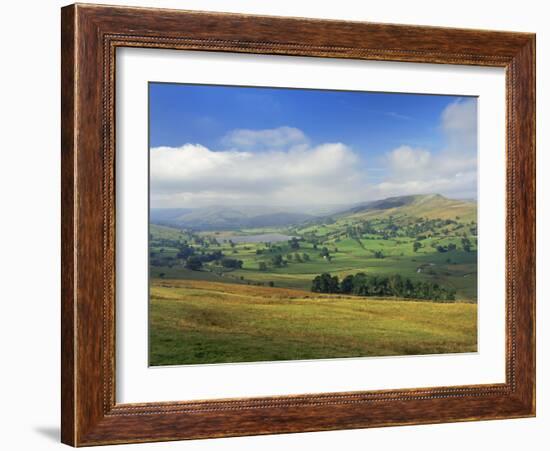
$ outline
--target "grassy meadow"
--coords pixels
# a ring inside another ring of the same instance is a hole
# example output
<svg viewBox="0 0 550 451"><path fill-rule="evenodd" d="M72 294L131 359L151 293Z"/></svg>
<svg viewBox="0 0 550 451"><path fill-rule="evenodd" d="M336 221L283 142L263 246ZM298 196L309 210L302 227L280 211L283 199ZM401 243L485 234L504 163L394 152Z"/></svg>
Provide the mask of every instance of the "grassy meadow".
<svg viewBox="0 0 550 451"><path fill-rule="evenodd" d="M150 365L163 365L266 361L330 358L470 352L476 351L477 308L476 304L422 302L311 293L299 290L196 280L169 280L153 279L151 286L150 315Z"/></svg>

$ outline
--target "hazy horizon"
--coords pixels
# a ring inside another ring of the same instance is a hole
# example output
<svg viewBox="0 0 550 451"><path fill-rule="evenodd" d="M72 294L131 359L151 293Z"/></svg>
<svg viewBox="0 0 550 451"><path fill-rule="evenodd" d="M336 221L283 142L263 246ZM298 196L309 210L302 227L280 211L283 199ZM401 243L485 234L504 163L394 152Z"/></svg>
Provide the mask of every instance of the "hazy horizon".
<svg viewBox="0 0 550 451"><path fill-rule="evenodd" d="M263 208L272 210L277 209L289 211L300 210L304 208L316 208L320 209L325 208L335 208L344 207L342 208L352 207L393 198L413 196L436 196L441 194L438 193L428 193L424 194L407 194L373 199L361 202L330 204L302 205L296 205L290 206L283 204L274 204L269 206L257 204L236 204L226 205L213 203L196 207L182 206L158 207L151 207L152 210L170 210L187 209L189 210L215 208L227 208L258 209ZM441 195L446 198L459 201L477 203L477 198L469 198L446 196Z"/></svg>

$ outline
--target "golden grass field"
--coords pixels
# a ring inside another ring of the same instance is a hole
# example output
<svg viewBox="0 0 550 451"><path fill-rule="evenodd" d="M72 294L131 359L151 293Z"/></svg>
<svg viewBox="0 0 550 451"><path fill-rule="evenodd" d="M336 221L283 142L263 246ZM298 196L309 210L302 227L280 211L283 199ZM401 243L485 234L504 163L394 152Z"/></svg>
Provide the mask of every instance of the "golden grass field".
<svg viewBox="0 0 550 451"><path fill-rule="evenodd" d="M150 365L165 365L220 363L376 356L475 352L477 348L477 305L457 302L448 304L407 300L369 298L311 293L299 290L207 281L152 279L150 303Z"/></svg>

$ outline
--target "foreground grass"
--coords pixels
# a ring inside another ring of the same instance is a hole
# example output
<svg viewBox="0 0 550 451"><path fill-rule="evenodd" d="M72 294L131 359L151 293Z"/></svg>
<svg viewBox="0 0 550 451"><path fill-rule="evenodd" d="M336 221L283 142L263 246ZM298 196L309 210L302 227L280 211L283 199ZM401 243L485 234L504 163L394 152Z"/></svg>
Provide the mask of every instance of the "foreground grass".
<svg viewBox="0 0 550 451"><path fill-rule="evenodd" d="M448 304L316 294L290 289L262 287L203 281L153 279L151 289L150 316L150 365L196 364L350 357L470 352L476 351L477 305L461 303Z"/></svg>

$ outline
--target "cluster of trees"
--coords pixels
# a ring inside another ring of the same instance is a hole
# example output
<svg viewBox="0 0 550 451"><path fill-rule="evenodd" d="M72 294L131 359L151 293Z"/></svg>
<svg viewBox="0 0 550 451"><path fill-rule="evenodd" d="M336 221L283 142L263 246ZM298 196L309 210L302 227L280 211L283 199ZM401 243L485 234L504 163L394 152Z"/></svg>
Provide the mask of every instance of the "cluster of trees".
<svg viewBox="0 0 550 451"><path fill-rule="evenodd" d="M310 260L309 254L305 253L300 254L300 253L295 252L297 253L287 255L287 261L292 262L301 263L306 262Z"/></svg>
<svg viewBox="0 0 550 451"><path fill-rule="evenodd" d="M433 235L437 235L437 230L447 226L446 232L449 233L448 226L453 226L455 230L462 227L462 225L456 221L449 219L424 219L420 218L413 223L403 227L404 234L409 237L413 238L415 237L421 240L426 239L428 234Z"/></svg>
<svg viewBox="0 0 550 451"><path fill-rule="evenodd" d="M243 261L238 259L223 257L220 261L221 265L225 268L234 269L241 269L243 265Z"/></svg>
<svg viewBox="0 0 550 451"><path fill-rule="evenodd" d="M215 262L219 262L224 258L224 254L219 249L212 252L200 251L186 243L178 244L178 249L177 253L166 256L162 247L158 254L154 252L150 251L150 264L153 266L166 266L170 267L183 263L186 268L194 270L200 270L204 263Z"/></svg>
<svg viewBox="0 0 550 451"><path fill-rule="evenodd" d="M399 237L406 237L415 238L420 241L426 239L431 236L448 235L452 233L457 234L459 230L464 228L464 224L458 222L459 216L456 220L448 219L406 218L396 218L389 216L388 218L363 221L346 225L345 234L349 238L359 240L367 235L371 238L376 237L380 239L386 240ZM469 230L472 235L477 235L477 224L473 220L470 225Z"/></svg>
<svg viewBox="0 0 550 451"><path fill-rule="evenodd" d="M288 242L290 249L295 250L296 250L300 248L300 243L297 237L292 237Z"/></svg>
<svg viewBox="0 0 550 451"><path fill-rule="evenodd" d="M279 268L285 266L287 263L279 253L271 258L271 265L274 267Z"/></svg>
<svg viewBox="0 0 550 451"><path fill-rule="evenodd" d="M187 244L182 244L184 245L181 245L177 254L177 258L184 259L186 259L195 253L195 249Z"/></svg>
<svg viewBox="0 0 550 451"><path fill-rule="evenodd" d="M472 245L469 239L466 236L462 238L461 243L463 248L465 252L470 252L471 250Z"/></svg>
<svg viewBox="0 0 550 451"><path fill-rule="evenodd" d="M203 265L203 263L199 256L193 255L192 254L185 262L185 267L190 270L197 271L201 269Z"/></svg>
<svg viewBox="0 0 550 451"><path fill-rule="evenodd" d="M293 254L287 254L285 259L283 255L279 254L272 256L268 263L264 261L259 262L259 268L261 271L265 271L268 269L268 265L274 268L280 268L286 266L290 262L301 263L310 261L310 256L306 253L299 253L297 252Z"/></svg>
<svg viewBox="0 0 550 451"><path fill-rule="evenodd" d="M345 277L340 281L338 276L333 276L328 273L324 273L315 277L312 282L311 291L321 293L336 293L349 294L361 296L396 297L429 300L440 302L450 302L455 300L456 291L451 288L445 288L441 287L436 283L425 281L412 281L408 278L404 278L398 274L387 276L370 276L364 273L358 273L354 275L349 275Z"/></svg>
<svg viewBox="0 0 550 451"><path fill-rule="evenodd" d="M258 255L270 254L279 253L285 251L285 248L279 245L272 244L268 242L269 243L264 243L266 247L262 249L263 248L257 248L255 252Z"/></svg>
<svg viewBox="0 0 550 451"><path fill-rule="evenodd" d="M241 269L243 264L242 260L235 259L233 258L223 257L223 253L219 258L212 259L212 254L206 254L202 255L196 254L197 255L192 255L186 259L185 264L185 268L195 271L201 270L203 266L203 263L208 262L214 261L219 264L223 267L229 269Z"/></svg>
<svg viewBox="0 0 550 451"><path fill-rule="evenodd" d="M432 247L436 249L438 252L442 253L455 251L457 248L456 244L452 243L447 244L449 245L444 245L433 243L432 242Z"/></svg>
<svg viewBox="0 0 550 451"><path fill-rule="evenodd" d="M220 265L225 268L232 269L241 269L243 264L242 260L226 257L221 250L217 250L210 252L205 252L204 250L200 252L194 247L185 243L180 245L176 258L184 261L185 268L195 271L201 270L204 264L213 262Z"/></svg>
<svg viewBox="0 0 550 451"><path fill-rule="evenodd" d="M322 248L320 253L319 255L324 258L330 261L331 259L331 257L329 249L326 246Z"/></svg>
<svg viewBox="0 0 550 451"><path fill-rule="evenodd" d="M457 250L457 245L454 243L450 243L446 245L443 245L432 242L431 246L439 252L441 253L450 252ZM472 243L468 237L464 236L461 240L462 249L466 252L472 252Z"/></svg>

